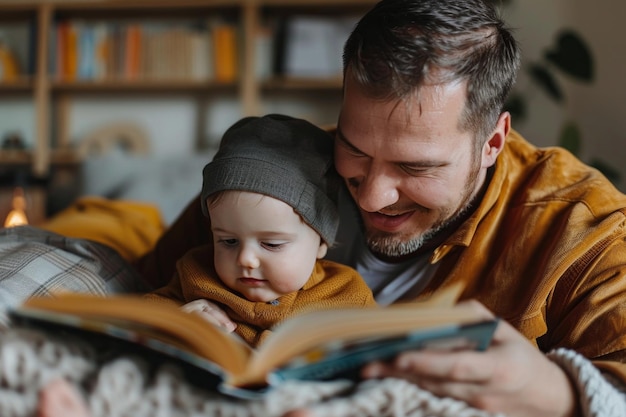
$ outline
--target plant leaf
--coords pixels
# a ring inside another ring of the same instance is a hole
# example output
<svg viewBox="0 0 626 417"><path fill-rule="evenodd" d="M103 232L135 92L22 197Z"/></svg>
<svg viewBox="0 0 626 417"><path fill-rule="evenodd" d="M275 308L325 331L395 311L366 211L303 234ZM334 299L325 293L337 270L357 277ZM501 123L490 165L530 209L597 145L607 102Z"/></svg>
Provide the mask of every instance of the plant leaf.
<svg viewBox="0 0 626 417"><path fill-rule="evenodd" d="M568 150L573 154L579 156L581 149L581 136L580 131L577 125L573 122L569 122L564 125L561 130L560 136L558 140L558 145Z"/></svg>
<svg viewBox="0 0 626 417"><path fill-rule="evenodd" d="M549 50L545 53L545 58L565 73L582 81L589 82L593 81L594 75L593 60L592 55L590 50L583 40L574 30L561 30L557 37L557 44L555 49Z"/></svg>
<svg viewBox="0 0 626 417"><path fill-rule="evenodd" d="M529 69L529 73L532 79L551 97L555 100L560 103L564 101L564 97L560 88L552 74L544 67L537 64L532 64Z"/></svg>

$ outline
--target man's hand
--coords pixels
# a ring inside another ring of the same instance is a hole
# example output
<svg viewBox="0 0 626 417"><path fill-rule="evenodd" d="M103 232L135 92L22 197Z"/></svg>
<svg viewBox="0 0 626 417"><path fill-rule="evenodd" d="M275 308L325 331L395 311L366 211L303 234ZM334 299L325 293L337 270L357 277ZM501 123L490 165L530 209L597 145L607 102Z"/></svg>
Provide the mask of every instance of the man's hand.
<svg viewBox="0 0 626 417"><path fill-rule="evenodd" d="M503 413L510 417L574 417L580 412L574 388L563 370L549 360L525 338L506 322L500 321L491 345L485 352L463 350L449 351L425 350L403 352L391 363L378 362L367 365L362 371L363 378L375 378L394 377L406 379L422 388L442 397L452 397L466 402L473 407L487 411ZM315 415L314 408L293 410L287 413L282 417L311 417ZM487 318L494 316L483 306L474 301L469 301Z"/></svg>
<svg viewBox="0 0 626 417"><path fill-rule="evenodd" d="M233 332L236 328L236 324L230 320L230 319L222 309L215 304L205 299L197 299L182 306L181 309L186 312L192 312L198 314L207 321L224 329L229 332Z"/></svg>
<svg viewBox="0 0 626 417"><path fill-rule="evenodd" d="M445 351L429 350L405 352L397 357L392 363L371 363L362 370L362 377L367 378L397 377L406 379L439 396L447 396L462 400L474 407L493 412L502 412L511 417L531 417L551 416L573 417L577 415L578 407L575 390L564 371L545 357L539 350L507 323L502 321L498 326L492 343L486 351ZM487 318L493 315L479 303L471 301Z"/></svg>

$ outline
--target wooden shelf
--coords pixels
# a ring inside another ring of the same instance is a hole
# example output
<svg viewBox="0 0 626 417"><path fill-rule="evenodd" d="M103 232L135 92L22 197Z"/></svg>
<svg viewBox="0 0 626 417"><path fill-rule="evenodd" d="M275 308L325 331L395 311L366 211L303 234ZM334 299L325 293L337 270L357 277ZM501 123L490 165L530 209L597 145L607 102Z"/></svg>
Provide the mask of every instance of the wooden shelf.
<svg viewBox="0 0 626 417"><path fill-rule="evenodd" d="M333 18L360 15L375 4L376 0L97 0L81 1L59 0L26 0L21 2L0 3L0 28L20 22L30 26L33 64L29 70L32 74L10 82L0 82L0 94L10 101L13 95L31 94L35 111L35 136L33 149L26 151L0 151L0 164L29 164L36 176L45 177L54 165L79 164L80 158L70 145L71 105L73 99L85 95L100 97L150 94L152 100L160 95L183 94L193 99L201 114L204 99L216 100L238 98L242 116L262 114L265 101L275 93L303 94L305 101L311 91L322 94L341 93L341 76L329 78L275 77L268 79L257 77L258 42L260 34L276 16L285 20L292 16L312 15ZM211 22L216 19L231 22L237 26L238 51L238 73L234 81L220 83L212 79L150 78L111 78L92 80L62 80L51 68L58 50L52 46L59 22L66 21L95 26L97 22L134 22L157 23L163 21Z"/></svg>
<svg viewBox="0 0 626 417"><path fill-rule="evenodd" d="M211 80L200 81L186 80L121 80L85 81L53 81L50 87L53 92L76 93L94 93L145 92L153 92L157 93L172 92L205 92L209 90L216 91L236 91L237 87L237 83L222 83Z"/></svg>
<svg viewBox="0 0 626 417"><path fill-rule="evenodd" d="M0 150L0 165L23 165L27 164L30 165L32 162L32 152L23 150Z"/></svg>
<svg viewBox="0 0 626 417"><path fill-rule="evenodd" d="M40 6L39 3L24 1L25 2L5 3L0 4L2 11L0 14L0 22L12 22L16 20L22 20L31 18L35 15L37 11Z"/></svg>
<svg viewBox="0 0 626 417"><path fill-rule="evenodd" d="M34 88L34 82L32 77L21 77L14 81L4 81L0 82L0 93L7 92L32 92Z"/></svg>
<svg viewBox="0 0 626 417"><path fill-rule="evenodd" d="M105 11L119 11L132 12L136 10L143 11L141 16L145 16L145 11L156 10L173 10L190 9L196 11L219 8L241 8L248 4L256 3L256 1L244 0L101 0L79 1L65 1L61 0L57 1L51 0L54 5L55 9L82 12L90 10ZM299 3L299 0L293 0L286 3Z"/></svg>
<svg viewBox="0 0 626 417"><path fill-rule="evenodd" d="M30 165L33 161L33 151L29 150L0 150L0 165ZM51 164L56 165L75 165L80 163L81 161L74 149L68 148L66 149L56 149L52 151L50 156Z"/></svg>
<svg viewBox="0 0 626 417"><path fill-rule="evenodd" d="M88 20L97 20L123 18L128 19L145 19L162 18L175 19L201 15L209 13L217 13L233 17L238 16L244 6L245 0L213 0L209 1L203 0L198 1L190 0L143 1L139 0L121 1L108 1L104 0L78 3L58 3L54 4L55 14L58 18L69 19L77 18Z"/></svg>

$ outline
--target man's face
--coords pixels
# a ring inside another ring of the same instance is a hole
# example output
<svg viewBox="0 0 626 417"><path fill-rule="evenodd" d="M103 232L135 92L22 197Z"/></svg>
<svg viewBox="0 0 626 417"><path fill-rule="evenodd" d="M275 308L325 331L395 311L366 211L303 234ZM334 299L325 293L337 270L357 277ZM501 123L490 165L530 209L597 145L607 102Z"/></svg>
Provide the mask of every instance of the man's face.
<svg viewBox="0 0 626 417"><path fill-rule="evenodd" d="M483 184L489 163L483 158L483 152L475 150L473 133L459 130L459 121L465 104L466 92L464 83L422 87L418 95L402 101L373 99L362 94L355 83L347 78L335 145L335 159L337 170L346 181L351 194L360 209L368 243L373 252L392 257L402 256L416 251L439 231L461 216Z"/></svg>

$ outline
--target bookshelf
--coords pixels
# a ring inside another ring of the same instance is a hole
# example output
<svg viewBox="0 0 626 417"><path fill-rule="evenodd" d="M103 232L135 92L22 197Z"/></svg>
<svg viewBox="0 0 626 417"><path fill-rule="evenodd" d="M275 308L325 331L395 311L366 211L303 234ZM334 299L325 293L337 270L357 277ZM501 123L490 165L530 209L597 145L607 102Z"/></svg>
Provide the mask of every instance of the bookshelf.
<svg viewBox="0 0 626 417"><path fill-rule="evenodd" d="M46 178L53 166L81 163L68 135L72 100L82 96L149 95L154 101L167 94L189 95L201 106L205 97L233 96L237 98L242 116L261 114L274 110L274 105L285 97L297 96L305 100L308 96L331 95L339 97L341 86L341 75L294 73L282 69L280 59L275 56L278 41L285 41L280 30L297 19L311 19L318 22L358 17L374 4L373 0L63 0L40 0L9 2L0 2L0 34L7 32L21 34L19 50L20 70L18 76L11 79L0 77L0 97L4 100L28 100L33 107L32 145L20 150L0 148L0 165L27 165L34 177ZM108 44L108 62L97 62L97 38L115 39ZM218 50L216 39L222 37L229 38L235 49ZM142 50L141 59L132 50L133 46ZM201 54L208 63L196 61ZM229 60L233 60L221 70L221 65ZM90 51L90 58L85 58L85 50ZM219 33L218 26L227 28ZM1 137L8 133L0 129Z"/></svg>

